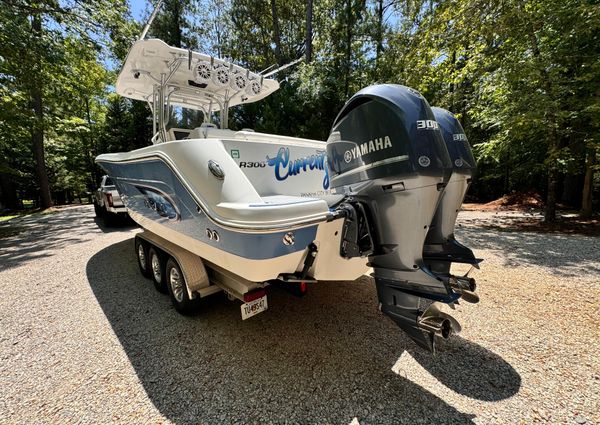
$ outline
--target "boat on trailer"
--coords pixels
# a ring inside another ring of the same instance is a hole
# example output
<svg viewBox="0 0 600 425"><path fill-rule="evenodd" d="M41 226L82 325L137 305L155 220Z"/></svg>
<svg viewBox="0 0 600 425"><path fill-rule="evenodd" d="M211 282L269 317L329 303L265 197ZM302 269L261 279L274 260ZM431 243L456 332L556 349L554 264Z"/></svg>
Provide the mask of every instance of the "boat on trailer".
<svg viewBox="0 0 600 425"><path fill-rule="evenodd" d="M473 278L451 274L451 263L465 263L477 266L480 260L454 238L454 224L474 171L474 161L462 127L450 112L431 108L425 98L412 88L391 84L369 86L355 94L338 113L327 142L261 133L248 129L235 131L228 128L228 108L258 101L280 88L277 81L227 61L165 44L162 40L141 38L132 47L116 82L116 92L128 98L147 102L152 112L154 135L149 146L129 152L102 154L95 159L115 183L130 215L145 231L136 237L136 256L143 274L153 278L158 289L169 292L176 308L185 313L192 310L197 300L223 289L230 297L242 300L242 317L249 317L267 308L265 287L274 281L301 294L311 282L355 280L372 270L381 309L421 346L434 351L437 338L447 338L461 329L457 321L440 309L442 303L452 306L460 301L478 302ZM188 129L168 126L174 106L202 112L204 121L199 127ZM212 121L218 115L218 126Z"/></svg>

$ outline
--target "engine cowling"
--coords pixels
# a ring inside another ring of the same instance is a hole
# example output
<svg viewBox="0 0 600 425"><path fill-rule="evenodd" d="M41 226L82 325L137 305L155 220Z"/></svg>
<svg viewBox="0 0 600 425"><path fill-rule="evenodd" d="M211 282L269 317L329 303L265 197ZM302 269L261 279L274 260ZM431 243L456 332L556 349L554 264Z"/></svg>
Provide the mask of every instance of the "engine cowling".
<svg viewBox="0 0 600 425"><path fill-rule="evenodd" d="M345 105L336 118L328 141L327 150L332 179L332 187L338 187L381 178L392 178L400 176L428 176L443 182L449 179L452 169L449 155L434 115L426 100L416 90L400 85L385 84L370 86L356 93Z"/></svg>

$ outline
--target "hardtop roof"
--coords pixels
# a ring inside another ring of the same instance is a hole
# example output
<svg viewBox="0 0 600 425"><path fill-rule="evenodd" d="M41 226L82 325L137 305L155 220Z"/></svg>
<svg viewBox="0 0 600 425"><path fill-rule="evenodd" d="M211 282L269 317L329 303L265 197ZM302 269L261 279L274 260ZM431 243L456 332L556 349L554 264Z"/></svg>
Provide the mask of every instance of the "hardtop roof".
<svg viewBox="0 0 600 425"><path fill-rule="evenodd" d="M117 79L116 91L119 95L136 100L153 101L154 87L160 85L161 77L168 79L167 86L169 93L170 104L192 109L218 111L226 102L229 107L242 104L255 102L268 96L279 88L279 84L276 80L264 78L260 75L227 61L196 52L170 46L160 39L143 39L134 43L129 52ZM248 89L252 83L253 90ZM244 82L245 88L241 88Z"/></svg>

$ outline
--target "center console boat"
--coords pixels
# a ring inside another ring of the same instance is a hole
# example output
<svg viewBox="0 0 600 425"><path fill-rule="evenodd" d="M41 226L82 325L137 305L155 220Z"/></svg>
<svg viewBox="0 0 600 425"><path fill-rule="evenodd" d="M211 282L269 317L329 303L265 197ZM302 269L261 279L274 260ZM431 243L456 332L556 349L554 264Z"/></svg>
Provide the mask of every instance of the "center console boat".
<svg viewBox="0 0 600 425"><path fill-rule="evenodd" d="M96 161L114 181L130 215L149 235L136 241L136 252L142 271L151 274L159 287L167 287L180 311L194 300L221 289L252 306L256 291L264 298L264 286L275 281L305 290L307 282L353 280L370 271L374 278L381 309L421 346L433 351L436 339L460 331L459 323L440 309L441 304L477 301L474 279L450 274L453 261L477 265L480 260L454 239L454 223L471 178L474 162L462 128L454 116L445 110L433 109L417 91L397 84L372 85L356 93L339 112L327 141L321 141L259 133L248 129L237 131L228 129L228 111L231 107L261 100L278 89L278 81L223 60L171 46L158 39L139 39L131 49L116 82L116 93L134 100L148 102L153 114L154 135L149 146L134 151L99 155ZM175 106L202 112L205 122L192 130L168 126Z"/></svg>

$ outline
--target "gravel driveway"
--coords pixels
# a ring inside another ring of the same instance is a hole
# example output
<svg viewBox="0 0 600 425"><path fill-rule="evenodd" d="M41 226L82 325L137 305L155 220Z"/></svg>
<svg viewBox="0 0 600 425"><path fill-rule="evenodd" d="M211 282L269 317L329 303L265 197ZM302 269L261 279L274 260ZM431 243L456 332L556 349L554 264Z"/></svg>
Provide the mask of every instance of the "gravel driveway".
<svg viewBox="0 0 600 425"><path fill-rule="evenodd" d="M502 219L497 213L461 212L457 237L486 260L473 275L479 282L480 304L461 304L453 314L462 324L464 333L447 341L435 357L421 350L378 310L373 281L366 276L354 282L314 284L302 300L274 288L269 293L269 311L242 323L239 306L218 295L205 301L202 313L186 318L176 313L167 297L156 292L150 282L139 275L133 251L134 226L105 229L94 220L91 206L67 208L55 214L13 220L0 226L0 382L0 423L22 424L45 423L309 423L322 424L475 423L479 424L562 423L600 423L600 238L571 235L502 232L481 228L481 222Z"/></svg>

